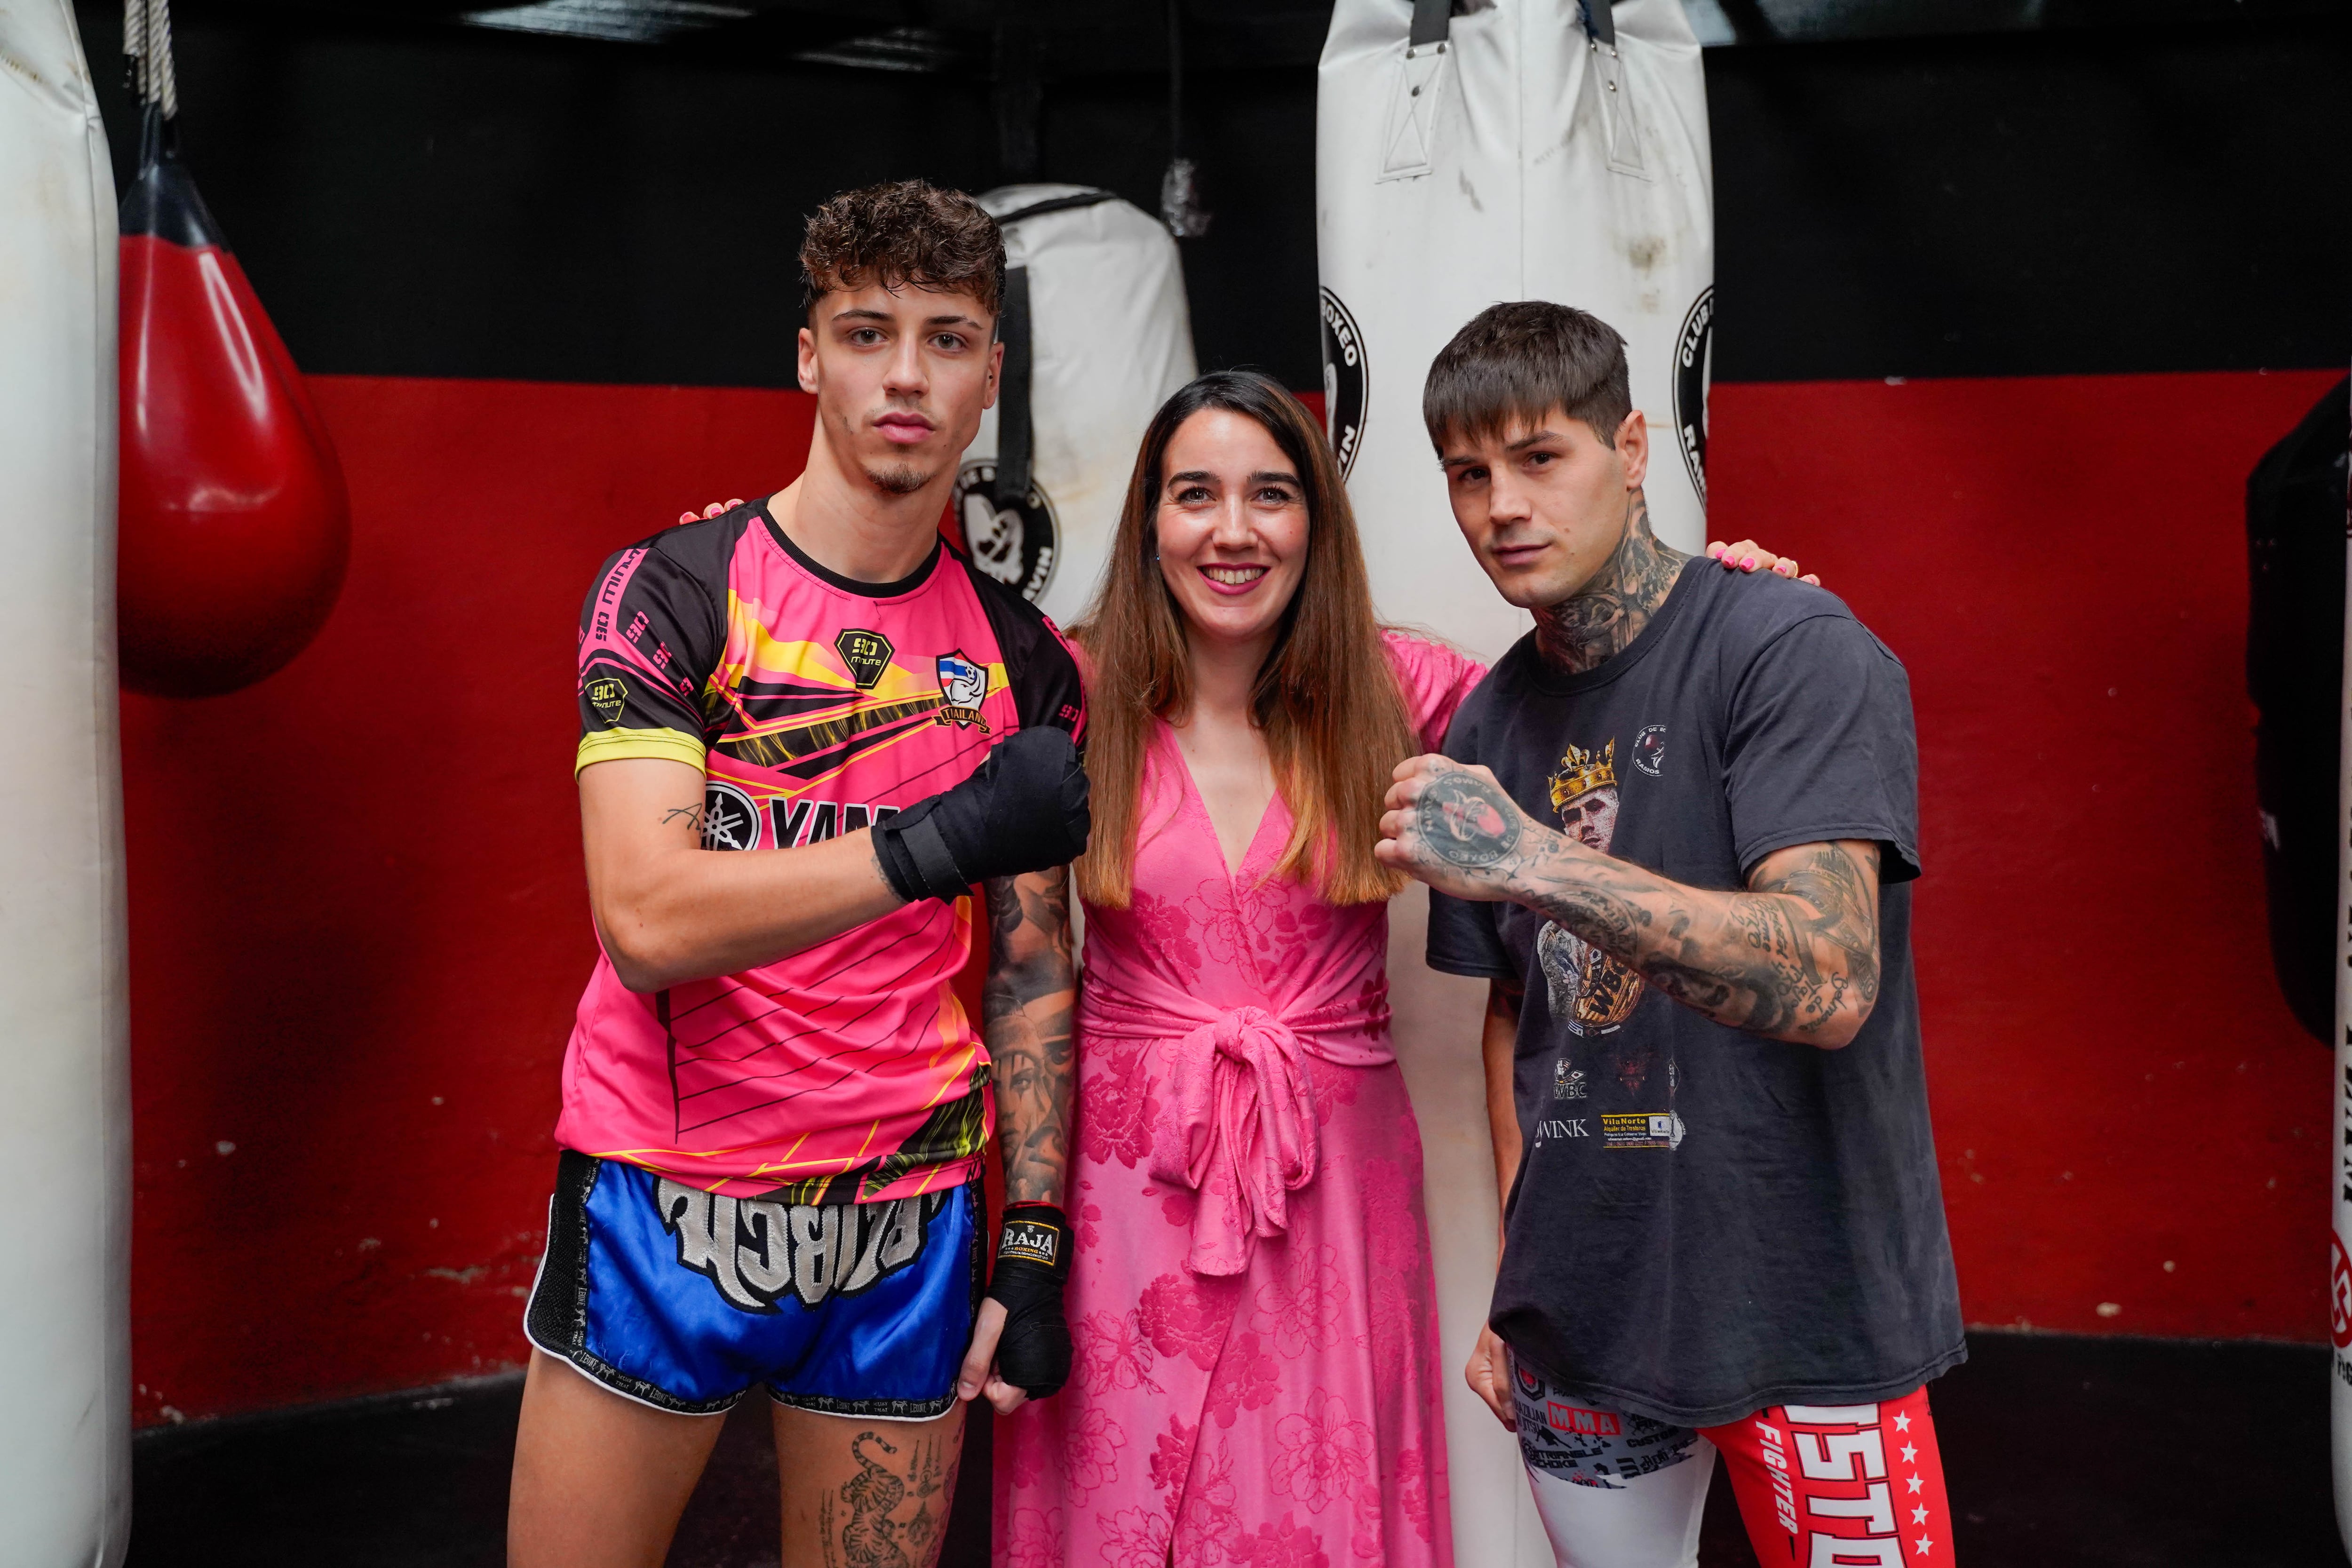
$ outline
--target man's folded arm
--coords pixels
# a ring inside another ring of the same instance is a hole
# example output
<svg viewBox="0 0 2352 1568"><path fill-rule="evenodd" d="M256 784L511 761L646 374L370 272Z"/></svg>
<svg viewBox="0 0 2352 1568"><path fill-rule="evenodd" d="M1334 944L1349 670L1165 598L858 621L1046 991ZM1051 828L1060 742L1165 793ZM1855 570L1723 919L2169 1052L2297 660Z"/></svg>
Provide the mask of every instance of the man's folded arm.
<svg viewBox="0 0 2352 1568"><path fill-rule="evenodd" d="M782 849L713 850L702 847L705 773L683 762L640 756L594 762L579 773L587 875L593 911L603 944L625 986L646 994L681 982L740 973L809 949L897 909L904 902L884 878L867 829L810 845Z"/></svg>

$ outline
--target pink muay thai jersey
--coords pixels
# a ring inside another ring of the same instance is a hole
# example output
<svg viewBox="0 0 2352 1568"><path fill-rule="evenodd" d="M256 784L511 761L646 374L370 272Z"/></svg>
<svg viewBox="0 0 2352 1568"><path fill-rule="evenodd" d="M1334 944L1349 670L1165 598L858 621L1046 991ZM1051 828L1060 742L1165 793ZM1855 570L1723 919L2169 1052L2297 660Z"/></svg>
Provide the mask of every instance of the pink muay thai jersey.
<svg viewBox="0 0 2352 1568"><path fill-rule="evenodd" d="M787 850L864 827L969 776L993 745L1023 726L1051 725L1083 738L1085 700L1072 651L1040 611L942 546L906 580L877 585L841 577L807 557L779 529L761 502L666 531L611 558L584 605L579 649L580 769L624 757L675 759L706 773L703 847L713 853ZM584 1153L625 1161L736 1196L780 1192L796 1204L881 1200L961 1184L974 1174L993 1128L988 1053L950 985L971 952L971 900L917 902L772 965L645 994L629 992L602 954L583 996L566 1055L557 1141Z"/></svg>

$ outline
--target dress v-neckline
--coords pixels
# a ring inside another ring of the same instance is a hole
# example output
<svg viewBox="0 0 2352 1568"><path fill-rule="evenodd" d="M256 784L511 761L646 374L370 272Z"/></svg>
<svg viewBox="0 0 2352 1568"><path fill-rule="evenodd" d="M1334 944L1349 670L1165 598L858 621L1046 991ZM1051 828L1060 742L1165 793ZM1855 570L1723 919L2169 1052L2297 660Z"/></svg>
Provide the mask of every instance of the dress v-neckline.
<svg viewBox="0 0 2352 1568"><path fill-rule="evenodd" d="M1163 719L1159 721L1167 748L1171 752L1181 775L1185 798L1201 817L1201 823L1215 850L1218 865L1225 871L1230 883L1238 883L1254 858L1281 796L1279 783L1272 792L1245 846L1239 864L1228 862L1223 841L1172 725Z"/></svg>

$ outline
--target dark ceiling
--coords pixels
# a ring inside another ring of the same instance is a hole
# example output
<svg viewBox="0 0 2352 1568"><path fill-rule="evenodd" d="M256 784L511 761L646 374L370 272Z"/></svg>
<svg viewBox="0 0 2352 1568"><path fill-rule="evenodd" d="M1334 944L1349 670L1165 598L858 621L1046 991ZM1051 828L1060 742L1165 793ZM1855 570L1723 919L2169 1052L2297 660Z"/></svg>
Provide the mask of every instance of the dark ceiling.
<svg viewBox="0 0 2352 1568"><path fill-rule="evenodd" d="M1312 64L1318 52L1331 9L1329 0L194 0L201 10L268 8L479 26L724 53L733 58L769 57L856 68L1050 79L1163 70L1170 54L1170 8L1181 10L1182 50L1189 68L1228 69ZM1702 43L1715 47L2083 27L2189 28L2352 11L2352 0L1683 0ZM1452 0L1456 14L1485 7L1493 0Z"/></svg>

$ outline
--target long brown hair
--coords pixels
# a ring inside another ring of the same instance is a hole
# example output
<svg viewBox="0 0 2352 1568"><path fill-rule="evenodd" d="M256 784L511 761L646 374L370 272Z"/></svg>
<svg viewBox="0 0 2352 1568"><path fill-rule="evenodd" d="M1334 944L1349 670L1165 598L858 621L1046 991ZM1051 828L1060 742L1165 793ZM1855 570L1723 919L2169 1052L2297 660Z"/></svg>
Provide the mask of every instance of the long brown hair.
<svg viewBox="0 0 2352 1568"><path fill-rule="evenodd" d="M1380 865L1371 852L1393 766L1416 750L1404 700L1375 620L1361 547L1340 474L1316 421L1285 388L1259 373L1221 372L1201 376L1173 395L1152 419L1140 446L1111 552L1108 578L1085 622L1074 630L1091 664L1087 751L1093 827L1089 851L1076 863L1079 891L1091 903L1125 909L1131 900L1143 769L1155 720L1188 713L1194 694L1181 613L1157 564L1157 520L1165 455L1176 430L1195 413L1218 408L1255 419L1285 453L1301 479L1309 519L1306 566L1252 692L1253 717L1265 738L1278 787L1296 824L1276 870L1312 885L1325 900L1339 905L1384 900L1402 887L1402 878Z"/></svg>

